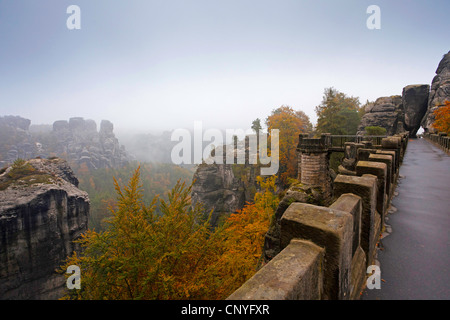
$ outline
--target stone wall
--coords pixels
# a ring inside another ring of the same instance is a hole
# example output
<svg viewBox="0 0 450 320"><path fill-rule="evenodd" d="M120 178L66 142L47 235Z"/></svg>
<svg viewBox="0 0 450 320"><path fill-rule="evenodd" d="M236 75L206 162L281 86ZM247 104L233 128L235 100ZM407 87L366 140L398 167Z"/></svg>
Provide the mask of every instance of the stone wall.
<svg viewBox="0 0 450 320"><path fill-rule="evenodd" d="M250 279L227 298L231 300L256 300L261 299L280 300L303 299L337 299L341 300L358 299L365 285L367 267L373 264L376 251L376 246L383 228L385 214L389 206L398 176L399 167L407 146L408 132L383 139L382 144L371 148L364 148L363 142L359 147L365 152L347 152L355 156L354 171L345 169L347 174L340 173L333 182L333 203L327 207L297 202L290 203L280 218L279 243L281 251L265 265ZM355 145L347 145L355 151ZM365 158L360 160L357 156ZM302 161L302 173L304 165Z"/></svg>

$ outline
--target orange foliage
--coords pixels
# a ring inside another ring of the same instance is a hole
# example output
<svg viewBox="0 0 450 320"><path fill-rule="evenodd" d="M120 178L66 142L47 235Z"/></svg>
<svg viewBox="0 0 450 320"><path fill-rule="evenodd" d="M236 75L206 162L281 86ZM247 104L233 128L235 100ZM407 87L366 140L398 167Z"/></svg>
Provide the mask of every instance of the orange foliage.
<svg viewBox="0 0 450 320"><path fill-rule="evenodd" d="M448 134L450 134L450 101L445 101L445 105L444 106L437 109L433 112L433 114L435 118L435 122L433 123L433 127L440 132L444 132Z"/></svg>
<svg viewBox="0 0 450 320"><path fill-rule="evenodd" d="M169 193L167 201L159 200L161 215L154 213L159 198L155 197L149 206L144 205L138 167L127 186L122 187L114 180L118 198L115 208L111 207L112 218L108 221L109 227L106 231L98 232L90 230L83 235L79 242L85 250L81 255L73 254L60 269L64 273L69 265L78 265L81 270L81 290L72 290L66 298L73 299L221 299L225 298L240 286L256 271L257 263L261 255L264 236L278 201L273 192L275 185L275 176L265 180L257 177L263 191L255 194L255 204L248 204L240 213L231 215L221 227L211 231L208 218L199 206L192 207L190 195L192 189L179 181Z"/></svg>
<svg viewBox="0 0 450 320"><path fill-rule="evenodd" d="M236 213L231 215L225 222L221 229L216 231L216 236L220 239L222 252L217 258L217 260L212 266L211 270L218 275L216 280L220 280L220 284L215 291L211 292L208 298L213 299L221 299L225 298L238 288L256 272L262 256L264 237L269 227L278 202L278 197L274 194L276 177L274 176L268 178L256 177L263 191L255 194L255 202L251 204L247 204L243 209Z"/></svg>
<svg viewBox="0 0 450 320"><path fill-rule="evenodd" d="M270 129L279 129L279 160L280 168L278 173L281 181L284 185L288 185L288 178L296 178L298 169L297 164L297 156L296 149L298 142L298 135L303 132L307 126L293 109L288 106L283 106L271 112L273 114L269 116L266 121L270 133Z"/></svg>

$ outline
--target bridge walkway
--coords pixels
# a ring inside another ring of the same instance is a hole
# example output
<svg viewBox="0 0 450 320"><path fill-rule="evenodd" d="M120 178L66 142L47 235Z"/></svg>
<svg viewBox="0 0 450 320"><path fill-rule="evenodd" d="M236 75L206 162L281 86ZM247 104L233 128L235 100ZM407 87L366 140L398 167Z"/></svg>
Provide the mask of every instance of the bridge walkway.
<svg viewBox="0 0 450 320"><path fill-rule="evenodd" d="M395 300L400 299L404 300L415 299L426 300L439 299L450 300L450 156L425 139L410 139L402 165L400 169L400 175L404 177L399 179L397 189L398 194L392 201L392 206L398 210L387 215L387 231L391 232L382 239L378 256L381 272L381 289L365 289L361 299L366 300Z"/></svg>

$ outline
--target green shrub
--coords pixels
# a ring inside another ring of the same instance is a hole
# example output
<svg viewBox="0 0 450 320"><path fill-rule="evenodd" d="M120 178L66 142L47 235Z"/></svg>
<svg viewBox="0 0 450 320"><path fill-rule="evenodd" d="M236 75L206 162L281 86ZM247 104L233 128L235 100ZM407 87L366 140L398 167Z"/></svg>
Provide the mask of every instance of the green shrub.
<svg viewBox="0 0 450 320"><path fill-rule="evenodd" d="M19 168L24 166L26 162L24 159L18 158L14 161L14 162L12 166L14 170L14 168Z"/></svg>
<svg viewBox="0 0 450 320"><path fill-rule="evenodd" d="M15 160L9 171L0 181L0 190L4 190L13 184L16 185L28 186L39 183L51 184L53 181L52 176L43 172L36 170L32 165L28 163L24 160L19 158L20 159Z"/></svg>
<svg viewBox="0 0 450 320"><path fill-rule="evenodd" d="M387 130L385 128L377 126L368 126L364 129L366 133L366 135L371 136L378 136L376 135L382 136L387 134Z"/></svg>

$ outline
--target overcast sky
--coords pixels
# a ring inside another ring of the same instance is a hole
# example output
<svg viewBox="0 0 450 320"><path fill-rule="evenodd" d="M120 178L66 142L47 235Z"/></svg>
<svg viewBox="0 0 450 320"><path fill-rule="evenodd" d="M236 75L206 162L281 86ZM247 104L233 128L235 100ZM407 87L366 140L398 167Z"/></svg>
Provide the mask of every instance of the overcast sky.
<svg viewBox="0 0 450 320"><path fill-rule="evenodd" d="M76 116L97 120L107 119L113 122L117 130L124 129L158 130L194 127L194 121L203 121L204 128L249 128L255 118L265 119L274 108L285 105L302 110L315 122L314 107L320 103L324 88L332 86L349 95L359 97L361 102L400 93L403 87L410 84L430 84L441 57L450 50L450 0L376 0L323 1L208 0L160 1L139 0L70 0L0 0L0 115L18 115L32 120L32 124L51 124L55 121ZM381 8L381 30L369 30L366 25L368 6L375 4ZM66 23L68 17L67 6L77 4L81 10L81 30L68 30Z"/></svg>

